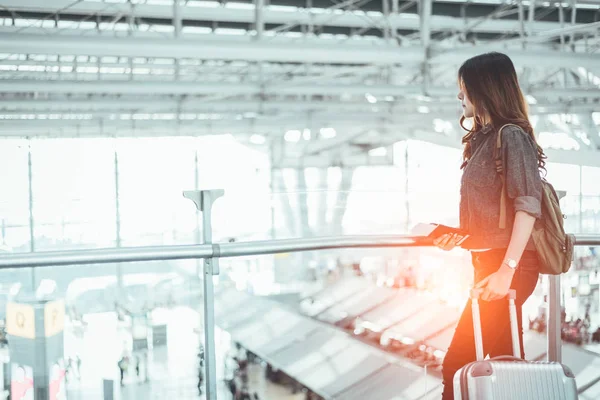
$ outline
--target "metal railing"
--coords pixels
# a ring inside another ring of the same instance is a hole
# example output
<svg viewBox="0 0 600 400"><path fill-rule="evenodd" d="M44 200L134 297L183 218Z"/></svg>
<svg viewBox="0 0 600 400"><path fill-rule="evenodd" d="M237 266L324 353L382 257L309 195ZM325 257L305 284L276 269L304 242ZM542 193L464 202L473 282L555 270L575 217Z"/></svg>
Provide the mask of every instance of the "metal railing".
<svg viewBox="0 0 600 400"><path fill-rule="evenodd" d="M0 268L38 267L68 265L167 260L204 259L203 270L204 280L204 303L206 391L207 399L213 400L217 399L214 330L214 293L213 280L209 277L219 274L218 258L333 249L432 246L432 241L425 238L405 235L365 235L292 239L228 243L212 243L211 211L214 200L223 195L223 190L184 191L184 196L192 200L202 213L203 225L203 244L198 245L95 249L89 250L42 252L0 256ZM553 361L561 361L560 308L560 276L550 276L548 324L548 360ZM600 235L576 235L576 245L600 246Z"/></svg>

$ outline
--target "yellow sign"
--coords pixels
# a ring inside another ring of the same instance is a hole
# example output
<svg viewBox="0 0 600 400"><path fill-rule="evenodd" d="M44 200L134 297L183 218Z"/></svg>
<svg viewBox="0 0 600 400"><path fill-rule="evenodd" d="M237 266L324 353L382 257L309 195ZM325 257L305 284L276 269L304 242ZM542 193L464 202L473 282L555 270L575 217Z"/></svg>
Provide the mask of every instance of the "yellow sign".
<svg viewBox="0 0 600 400"><path fill-rule="evenodd" d="M9 302L7 305L6 314L7 312L6 321L6 330L9 335L17 336L31 339L35 339L35 315L34 308L30 305L13 303Z"/></svg>
<svg viewBox="0 0 600 400"><path fill-rule="evenodd" d="M64 330L65 309L64 300L56 300L58 301L49 302L45 304L44 312L44 316L45 334L46 337L55 335L59 333Z"/></svg>

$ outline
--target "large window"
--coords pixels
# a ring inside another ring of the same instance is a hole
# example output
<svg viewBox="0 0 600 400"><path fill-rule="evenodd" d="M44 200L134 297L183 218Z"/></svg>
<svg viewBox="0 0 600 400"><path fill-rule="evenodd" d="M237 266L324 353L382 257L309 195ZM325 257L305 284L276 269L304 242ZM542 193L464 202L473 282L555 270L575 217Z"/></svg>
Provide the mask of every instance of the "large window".
<svg viewBox="0 0 600 400"><path fill-rule="evenodd" d="M0 213L1 243L5 250L20 251L30 251L28 175L28 143L24 140L6 140L2 141L0 148L0 185L2 192L0 199Z"/></svg>
<svg viewBox="0 0 600 400"><path fill-rule="evenodd" d="M400 169L402 180L407 176L408 182L407 199L403 199L404 205L397 205L405 208L408 201L408 222L409 228L420 222L437 222L457 226L459 222L459 196L461 173L460 167L461 163L461 150L414 140L396 143L394 160ZM408 153L408 164L405 160Z"/></svg>
<svg viewBox="0 0 600 400"><path fill-rule="evenodd" d="M189 145L189 140L177 138L158 138L156 139L122 139L118 140L119 195L121 226L121 238L123 246L155 245L179 243L186 244L193 243L194 238L193 233L196 227L193 204L182 197L183 190L194 189L194 148Z"/></svg>
<svg viewBox="0 0 600 400"><path fill-rule="evenodd" d="M270 170L268 154L240 143L230 135L221 136L118 139L71 139L3 140L0 150L0 183L4 189L0 202L0 237L3 248L15 251L30 251L30 235L28 157L31 151L35 250L108 247L117 245L117 214L120 215L120 239L123 246L194 243L199 233L196 209L192 202L183 198L182 191L196 188L224 188L226 196L216 202L213 212L214 240L233 238L237 240L264 239L269 237L273 221L279 237L302 235L301 223L307 223L308 234L404 232L418 222L436 221L457 225L460 178L460 150L412 140L398 143L394 148L395 165L387 167L358 167L353 173L336 168L303 170L304 178L303 187L298 187L299 170L276 171L274 194L270 193ZM600 230L600 169L548 163L548 178L556 188L568 192L563 204L569 232L594 232ZM119 214L117 210L115 173L115 151L118 165ZM353 178L351 187L341 186L342 176ZM405 157L408 148L408 164Z"/></svg>
<svg viewBox="0 0 600 400"><path fill-rule="evenodd" d="M108 139L66 139L54 140L49 139L31 141L33 189L33 207L35 242L35 250L41 250L115 246L115 191L112 154L114 144Z"/></svg>

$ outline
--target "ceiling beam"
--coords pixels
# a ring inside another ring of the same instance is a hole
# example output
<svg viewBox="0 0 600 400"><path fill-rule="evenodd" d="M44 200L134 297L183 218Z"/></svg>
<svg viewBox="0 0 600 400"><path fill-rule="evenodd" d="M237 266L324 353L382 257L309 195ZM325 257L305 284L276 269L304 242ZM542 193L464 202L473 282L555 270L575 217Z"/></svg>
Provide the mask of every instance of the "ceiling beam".
<svg viewBox="0 0 600 400"><path fill-rule="evenodd" d="M393 45L375 47L370 45L347 43L342 46L337 43L322 44L316 43L300 43L296 41L292 46L288 43L252 40L248 37L240 37L235 40L223 40L210 35L202 40L186 38L157 38L115 37L35 35L23 33L6 33L0 36L0 53L13 53L105 56L186 58L205 60L231 60L283 62L353 64L391 64L411 62L418 62L422 57L422 52L419 47L400 47Z"/></svg>
<svg viewBox="0 0 600 400"><path fill-rule="evenodd" d="M0 90L6 93L41 93L64 94L122 94L145 95L205 95L217 93L224 96L239 95L302 95L363 96L368 93L374 96L399 96L403 97L421 95L423 88L419 85L336 85L332 84L312 85L299 85L282 83L268 86L264 86L257 83L229 83L221 82L217 83L203 82L142 80L136 81L127 80L95 81L79 81L11 80L5 79L2 83ZM531 88L527 94L542 98L600 99L600 88L592 88L555 88L551 89L539 88ZM456 98L457 90L455 86L444 87L429 87L428 94L435 98Z"/></svg>
<svg viewBox="0 0 600 400"><path fill-rule="evenodd" d="M318 129L322 127L332 127L336 129L354 129L358 126L371 127L376 128L384 125L393 129L397 129L407 126L406 120L400 116L397 120L385 119L378 115L350 114L316 116L310 119L300 118L296 115L281 116L277 118L267 119L207 119L185 120L146 119L124 120L72 119L54 119L0 120L0 136L12 136L43 135L47 132L86 132L102 136L103 132L132 132L140 130L161 131L167 136L185 130L193 132L207 130L213 134L238 133L282 134L289 130ZM423 125L425 120L421 118L413 120L415 124Z"/></svg>
<svg viewBox="0 0 600 400"><path fill-rule="evenodd" d="M262 12L262 20L264 24L286 25L290 24L341 27L360 29L385 26L389 23L392 29L420 31L420 22L414 13L391 14L387 17L377 12L370 12L367 18L364 13L339 10L333 15L329 12L316 12L309 9L287 10L274 7L265 7ZM70 0L54 0L50 3L46 0L2 0L2 6L13 11L30 11L52 14L59 10L66 14L86 16L98 14L104 16L128 16L132 12L129 3L113 3L108 6L103 2L74 2ZM222 7L182 6L181 13L185 21L203 21L244 23L250 26L255 23L255 9L251 7L246 8ZM519 21L508 19L487 19L473 26L470 32L505 33L518 31ZM173 17L173 10L171 5L145 4L135 4L135 18L161 19L169 22ZM439 15L431 15L431 28L433 32L446 31L452 32L464 29L465 23L464 18ZM531 28L532 34L560 28L559 22L537 21Z"/></svg>
<svg viewBox="0 0 600 400"><path fill-rule="evenodd" d="M333 46L346 45L370 48L390 45L385 39L375 36L360 36L356 35L349 38L342 38L332 35L304 36L300 38L296 35L274 35L268 31L264 36L264 40L274 44L294 46L300 43ZM116 30L107 30L77 29L75 24L73 27L66 27L54 32L46 28L32 26L27 28L22 34L42 36L46 36L52 33L60 37L88 37L114 39L131 37L128 31ZM240 31L238 35L223 34L218 31L208 33L188 32L184 30L181 36L183 40L193 41L216 40L234 43L246 43L254 41L256 37L249 32ZM150 31L134 31L133 38L140 39L158 41L164 40L170 36L164 32ZM595 39L588 38L587 40L577 39L571 47L575 53L586 53ZM527 42L527 49L546 51L551 50L551 45L543 42L548 40L544 37ZM481 40L477 42L481 44L491 43L496 46L506 46L517 50L522 49L522 44L518 44L511 39L492 41ZM19 27L5 26L0 26L0 34L13 34L17 31L21 32ZM409 42L404 35L401 40L404 45L400 48L411 48L417 45L406 46ZM487 47L478 47L479 52L485 52ZM442 46L437 49L441 51L450 48ZM405 60L404 65L413 61Z"/></svg>
<svg viewBox="0 0 600 400"><path fill-rule="evenodd" d="M39 35L6 33L0 36L0 52L12 54L49 54L103 56L190 58L205 60L230 60L317 63L386 65L393 64L413 64L422 62L425 52L422 46L401 47L393 44L376 46L346 42L342 45L336 42L323 44L317 40L306 43L296 41L278 42L253 40L249 37L239 37L234 40L210 36L201 40L182 38L155 38L76 36ZM503 49L502 44L485 47L461 47L432 51L431 64L456 65L468 58L486 51L498 49L506 52L518 64L537 67L544 65L573 68L578 67L597 68L599 57L595 54L545 50L539 47L532 49Z"/></svg>
<svg viewBox="0 0 600 400"><path fill-rule="evenodd" d="M128 113L132 110L171 112L202 111L258 111L267 113L280 110L287 111L352 111L389 110L394 112L405 110L416 110L418 106L423 105L431 112L446 110L455 111L461 107L457 100L448 100L436 102L416 102L412 100L397 99L391 102L382 101L372 105L363 99L356 101L326 100L319 101L298 99L276 98L265 100L254 98L239 100L218 100L207 102L201 98L189 97L178 98L169 96L159 97L130 98L93 96L79 99L52 96L46 99L39 98L25 99L0 99L0 111L18 110L45 113L55 111L95 111L107 113ZM551 103L543 104L549 107Z"/></svg>
<svg viewBox="0 0 600 400"><path fill-rule="evenodd" d="M109 80L124 74L129 74L131 69L135 72L133 76L143 77L144 75L148 76L148 72L135 74L136 70L152 70L152 73L160 73L164 76L173 76L173 71L177 66L174 59L165 59L139 58L132 61L126 57L111 57L115 60L107 61L101 57L100 60L85 56L88 60L60 57L60 62L56 57L39 56L25 59L18 59L4 58L0 59L0 69L8 73L18 73L21 78L26 74L30 74L37 79L56 77L68 77L72 75L77 75L76 80L86 76L93 77L99 77ZM265 61L262 65L263 74L299 75L303 77L337 74L344 74L358 76L373 74L380 67L366 67L362 65L347 65L313 64L309 71L299 68L297 64L269 63ZM243 73L252 67L252 63L244 61L220 62L202 62L197 59L194 63L187 60L179 63L180 72L185 72L199 76L218 73L222 75ZM393 72L407 78L410 72L406 69L392 67Z"/></svg>
<svg viewBox="0 0 600 400"><path fill-rule="evenodd" d="M264 100L253 98L245 100L216 100L208 102L202 98L161 96L138 98L92 96L80 99L52 96L48 98L14 99L0 99L0 114L6 115L25 114L88 113L99 117L114 114L147 113L240 113L249 112L269 114L284 112L308 112L325 114L333 112L345 112L416 113L427 113L439 116L452 115L460 110L459 103L453 99L428 102L397 98L391 102L384 101L373 104L363 101L351 101L329 100L318 101L295 99L278 99ZM578 113L590 113L598 110L600 106L595 103L584 103L544 101L540 98L536 105L530 105L530 113L534 115Z"/></svg>

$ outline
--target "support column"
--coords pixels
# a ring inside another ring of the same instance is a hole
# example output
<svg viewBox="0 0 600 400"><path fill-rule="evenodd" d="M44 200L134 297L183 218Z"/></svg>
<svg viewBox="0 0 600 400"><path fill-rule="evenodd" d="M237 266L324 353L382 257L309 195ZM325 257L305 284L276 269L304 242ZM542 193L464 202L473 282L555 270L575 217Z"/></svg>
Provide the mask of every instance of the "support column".
<svg viewBox="0 0 600 400"><path fill-rule="evenodd" d="M290 203L290 197L292 194L288 193L287 187L285 183L282 169L278 168L273 168L272 172L273 176L273 187L271 203L273 208L278 205L280 205L281 213L285 222L284 226L288 230L277 233L277 236L297 237L302 235L302 230L297 228L297 222L294 211ZM304 270L302 265L302 268L296 268L303 262L302 253L297 252L295 253L287 253L283 255L277 255L273 257L274 279L275 283L287 283L294 280L302 279ZM272 222L275 227L275 210L272 210ZM273 231L277 231L274 226ZM293 264L295 268L290 268Z"/></svg>
<svg viewBox="0 0 600 400"><path fill-rule="evenodd" d="M256 34L255 38L258 40L262 39L265 24L264 21L264 12L265 0L255 0L255 26Z"/></svg>
<svg viewBox="0 0 600 400"><path fill-rule="evenodd" d="M405 211L406 215L405 226L405 232L410 232L410 210L409 187L409 161L408 140L405 145L405 152L404 156L405 166Z"/></svg>
<svg viewBox="0 0 600 400"><path fill-rule="evenodd" d="M349 168L341 167L341 179L340 186L338 190L334 207L331 224L330 222L331 235L339 235L343 234L343 225L342 227L343 220L347 207L347 202L352 185L353 176L354 172L354 168Z"/></svg>
<svg viewBox="0 0 600 400"><path fill-rule="evenodd" d="M119 171L119 164L118 151L115 147L114 158L114 170L115 192L115 216L116 226L115 238L116 248L122 247L121 230L120 196ZM116 267L117 289L118 291L117 296L118 300L120 300L124 290L122 264L120 263L116 263Z"/></svg>
<svg viewBox="0 0 600 400"><path fill-rule="evenodd" d="M308 209L308 201L307 186L305 176L305 168L299 168L296 170L297 178L297 189L299 216L300 223L301 237L308 237L312 236L312 232L309 224Z"/></svg>
<svg viewBox="0 0 600 400"><path fill-rule="evenodd" d="M29 225L30 247L30 251L35 253L35 244L34 227L33 204L33 190L32 167L32 154L30 145L29 144L28 155L28 189L29 211Z"/></svg>
<svg viewBox="0 0 600 400"><path fill-rule="evenodd" d="M284 236L289 233L292 237L297 235L295 216L289 200L290 195L285 182L283 173L284 169L280 166L282 162L286 157L286 149L283 136L276 139L271 139L270 144L271 173L272 175L271 193L272 209L272 216L273 230L275 230L275 213L276 215L275 207L280 203L282 215L285 220L285 224L289 232L283 232Z"/></svg>
<svg viewBox="0 0 600 400"><path fill-rule="evenodd" d="M275 173L274 160L275 158L273 144L271 144L270 149L269 183L270 193L269 203L270 205L270 233L271 239L275 239L277 235L276 234L275 211L275 201L274 194L276 190Z"/></svg>
<svg viewBox="0 0 600 400"><path fill-rule="evenodd" d="M575 0L571 0L571 8L572 6L571 13L571 25L574 26L576 25L577 1ZM572 51L575 51L575 34L576 33L572 32L571 33L569 41L569 47L570 45Z"/></svg>
<svg viewBox="0 0 600 400"><path fill-rule="evenodd" d="M520 38L522 42L522 47L525 48L526 37L525 36L525 20L524 9L523 0L518 0L518 8L519 28L519 32Z"/></svg>
<svg viewBox="0 0 600 400"><path fill-rule="evenodd" d="M430 53L431 31L432 0L422 0L420 10L420 25L421 29L420 32L421 42L424 50L422 67L423 81L423 91L426 96L428 94L428 90L431 83L431 77L429 61Z"/></svg>
<svg viewBox="0 0 600 400"><path fill-rule="evenodd" d="M133 4L130 0L129 2L130 8L130 12L127 18L128 28L129 26L128 35L133 37L133 33L135 29L135 4Z"/></svg>
<svg viewBox="0 0 600 400"><path fill-rule="evenodd" d="M558 13L561 33L560 34L560 49L563 53L565 50L565 36L563 32L565 28L564 9L561 0L558 4ZM568 76L567 78L568 73L566 68L562 68L563 82L563 86L567 88L568 82Z"/></svg>
<svg viewBox="0 0 600 400"><path fill-rule="evenodd" d="M33 300L19 303L9 302L6 306L6 330L10 336L9 347L10 363L4 366L9 368L11 379L11 388L13 392L24 391L23 384L33 393L31 397L37 400L53 400L66 393L65 380L65 366L63 361L64 351L63 346L64 340L63 336L65 312L64 301L59 299L54 301L42 300Z"/></svg>
<svg viewBox="0 0 600 400"><path fill-rule="evenodd" d="M287 187L284 180L283 174L283 170L277 168L274 172L275 182L275 186L280 192L274 195L279 197L279 202L282 207L282 213L291 236L295 236L300 233L296 226L296 222L294 217L294 213L289 200L290 195L287 191ZM282 189L286 189L285 191Z"/></svg>
<svg viewBox="0 0 600 400"><path fill-rule="evenodd" d="M33 190L32 167L32 156L31 145L29 142L28 155L28 189L29 211L29 225L30 247L30 252L35 252L35 242L34 225L33 202ZM36 271L34 267L30 268L31 284L31 290L34 295L37 287Z"/></svg>
<svg viewBox="0 0 600 400"><path fill-rule="evenodd" d="M385 41L387 42L390 40L391 36L391 28L389 16L390 16L390 6L389 1L391 0L382 0L382 7L384 19L384 32L383 30Z"/></svg>
<svg viewBox="0 0 600 400"><path fill-rule="evenodd" d="M180 37L182 29L182 20L180 6L180 0L173 0L173 15L174 35L176 39ZM175 64L175 76L177 80L180 75L180 70L179 59L175 58L174 60ZM179 119L179 112L178 117Z"/></svg>
<svg viewBox="0 0 600 400"><path fill-rule="evenodd" d="M326 219L327 215L328 179L328 168L320 168L319 171L319 181L318 202L317 219L316 230L320 236L327 234L327 223Z"/></svg>
<svg viewBox="0 0 600 400"><path fill-rule="evenodd" d="M529 4L528 21L528 36L532 36L534 32L533 25L534 27L535 15L535 4L536 0L530 0Z"/></svg>
<svg viewBox="0 0 600 400"><path fill-rule="evenodd" d="M312 5L312 0L307 0L306 5L307 9L310 10L309 13L309 20L307 28L307 32L310 36L311 35L314 33L314 26L313 22L314 14L312 13L313 3Z"/></svg>
<svg viewBox="0 0 600 400"><path fill-rule="evenodd" d="M196 210L196 215L195 244L202 244L201 221L202 215L200 210L198 207ZM194 156L194 190L199 191L200 182L199 173L199 165L198 150L196 150ZM199 279L202 273L202 267L203 261L200 259L196 259L196 277Z"/></svg>
<svg viewBox="0 0 600 400"><path fill-rule="evenodd" d="M176 39L180 36L182 29L182 22L180 6L180 1L182 0L173 0L173 17L174 35Z"/></svg>
<svg viewBox="0 0 600 400"><path fill-rule="evenodd" d="M583 233L583 214L582 216L583 210L583 166L579 165L579 184L580 182L579 189L579 214L578 229L578 233Z"/></svg>

